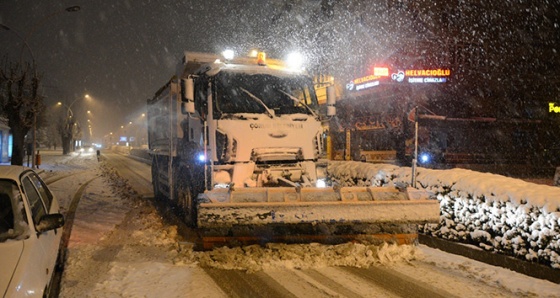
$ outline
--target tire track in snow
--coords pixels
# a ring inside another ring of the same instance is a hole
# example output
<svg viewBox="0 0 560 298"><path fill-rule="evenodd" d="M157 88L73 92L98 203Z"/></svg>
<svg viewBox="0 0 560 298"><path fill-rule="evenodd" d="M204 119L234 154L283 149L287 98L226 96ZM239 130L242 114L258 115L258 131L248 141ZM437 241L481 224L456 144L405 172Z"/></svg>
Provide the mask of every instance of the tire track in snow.
<svg viewBox="0 0 560 298"><path fill-rule="evenodd" d="M367 269L352 267L342 267L342 269L354 275L360 276L370 283L376 284L397 295L403 297L422 297L439 298L458 297L442 289L438 289L428 284L392 270L378 266L373 266Z"/></svg>
<svg viewBox="0 0 560 298"><path fill-rule="evenodd" d="M442 295L424 294L428 296L418 296L416 290L408 291L415 294L406 296L384 286L365 278L360 274L344 270L340 267L333 268L309 269L302 270L296 269L284 269L266 270L255 273L249 273L239 270L233 270L209 268L204 268L205 273L212 278L221 289L231 297L303 297L307 298L340 297L356 298L365 297L443 297ZM326 275L323 271L329 271Z"/></svg>
<svg viewBox="0 0 560 298"><path fill-rule="evenodd" d="M312 269L313 270L303 270L302 273L304 273L310 277L324 285L335 292L339 293L345 297L352 298L359 298L364 296L359 294L348 288L350 286L347 284L342 284L316 270Z"/></svg>
<svg viewBox="0 0 560 298"><path fill-rule="evenodd" d="M333 283L331 279L324 277L317 273L313 273L314 270L308 270L289 269L285 270L274 270L265 273L276 280L297 297L363 297L351 291L347 290L341 285L337 283Z"/></svg>
<svg viewBox="0 0 560 298"><path fill-rule="evenodd" d="M104 156L114 167L118 172L120 177L128 177L128 182L133 189L144 197L153 197L153 190L152 185L151 178L147 178L141 173L143 169L139 169L139 165L146 166L150 166L132 160L128 158L118 154L113 153L109 153ZM132 177L138 178L142 181L138 181Z"/></svg>
<svg viewBox="0 0 560 298"><path fill-rule="evenodd" d="M83 173L83 171L78 173L73 173L57 176L52 177L44 179L45 183L50 184L48 185L53 184L63 179L77 175Z"/></svg>
<svg viewBox="0 0 560 298"><path fill-rule="evenodd" d="M221 289L231 297L298 297L291 293L282 285L262 272L249 274L243 271L208 268L204 268L204 270L215 282Z"/></svg>
<svg viewBox="0 0 560 298"><path fill-rule="evenodd" d="M87 186L93 181L100 177L94 177L83 184L75 193L71 202L68 210L65 217L65 224L62 233L61 241L59 249L59 256L57 268L54 273L53 280L53 288L51 291L52 297L58 297L60 290L60 284L64 267L68 245L74 221L75 215L79 202L83 195ZM55 180L50 182L51 183L73 175L67 175Z"/></svg>

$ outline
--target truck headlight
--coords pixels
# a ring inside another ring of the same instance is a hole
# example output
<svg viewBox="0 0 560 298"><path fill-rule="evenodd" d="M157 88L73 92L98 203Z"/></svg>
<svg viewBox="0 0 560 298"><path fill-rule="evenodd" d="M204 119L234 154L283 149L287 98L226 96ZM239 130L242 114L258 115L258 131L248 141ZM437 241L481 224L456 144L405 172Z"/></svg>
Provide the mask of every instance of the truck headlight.
<svg viewBox="0 0 560 298"><path fill-rule="evenodd" d="M420 163L425 164L430 162L431 161L431 157L430 154L426 153L422 153L421 155L420 153L419 159Z"/></svg>
<svg viewBox="0 0 560 298"><path fill-rule="evenodd" d="M326 187L326 183L325 179L318 179L316 182L316 187L319 188L324 188Z"/></svg>
<svg viewBox="0 0 560 298"><path fill-rule="evenodd" d="M206 160L206 157L204 153L199 153L197 157L198 161L203 162L207 161Z"/></svg>

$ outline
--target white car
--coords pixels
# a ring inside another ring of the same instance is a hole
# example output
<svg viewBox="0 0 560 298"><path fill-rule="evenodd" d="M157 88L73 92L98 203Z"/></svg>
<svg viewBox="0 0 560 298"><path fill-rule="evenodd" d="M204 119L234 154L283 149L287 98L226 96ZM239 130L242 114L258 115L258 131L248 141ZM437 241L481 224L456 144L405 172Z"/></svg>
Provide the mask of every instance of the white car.
<svg viewBox="0 0 560 298"><path fill-rule="evenodd" d="M57 264L64 220L63 215L59 213L59 203L43 181L33 170L20 166L0 166L0 286L0 297L47 297L51 288L51 281Z"/></svg>

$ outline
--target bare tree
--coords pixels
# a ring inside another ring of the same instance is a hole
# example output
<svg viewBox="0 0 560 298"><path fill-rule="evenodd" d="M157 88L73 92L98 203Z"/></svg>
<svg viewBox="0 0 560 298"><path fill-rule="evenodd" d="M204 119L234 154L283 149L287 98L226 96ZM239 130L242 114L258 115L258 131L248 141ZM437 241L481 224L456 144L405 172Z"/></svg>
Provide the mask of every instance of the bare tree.
<svg viewBox="0 0 560 298"><path fill-rule="evenodd" d="M36 123L37 115L43 106L43 97L38 94L40 79L37 74L35 63L23 65L11 62L4 58L0 68L0 111L8 120L8 126L10 127L13 138L11 165L23 165L25 148L24 143L25 136L34 125Z"/></svg>
<svg viewBox="0 0 560 298"><path fill-rule="evenodd" d="M45 135L44 143L48 148L52 148L55 150L60 147L61 142L60 138L60 134L58 131L58 124L56 120L54 120L58 118L54 117L49 122L44 129L44 137Z"/></svg>
<svg viewBox="0 0 560 298"><path fill-rule="evenodd" d="M74 131L75 123L72 118L64 117L59 119L57 123L57 129L59 134L61 138L62 149L64 155L69 154L71 151L73 137L75 133Z"/></svg>

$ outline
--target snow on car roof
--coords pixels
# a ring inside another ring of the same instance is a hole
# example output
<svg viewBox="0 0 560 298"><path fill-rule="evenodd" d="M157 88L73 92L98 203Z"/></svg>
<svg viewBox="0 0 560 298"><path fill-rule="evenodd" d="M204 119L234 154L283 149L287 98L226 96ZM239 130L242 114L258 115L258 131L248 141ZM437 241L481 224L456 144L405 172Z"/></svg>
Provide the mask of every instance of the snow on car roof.
<svg viewBox="0 0 560 298"><path fill-rule="evenodd" d="M1 165L0 168L0 179L11 179L17 181L18 181L21 174L26 171L31 169L27 167L22 166L10 165Z"/></svg>

